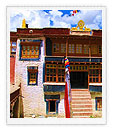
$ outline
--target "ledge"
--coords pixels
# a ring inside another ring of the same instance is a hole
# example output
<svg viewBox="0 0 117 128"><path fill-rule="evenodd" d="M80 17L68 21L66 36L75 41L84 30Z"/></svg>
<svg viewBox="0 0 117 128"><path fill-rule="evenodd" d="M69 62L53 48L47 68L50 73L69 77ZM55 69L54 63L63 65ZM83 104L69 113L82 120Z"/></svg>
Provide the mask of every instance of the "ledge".
<svg viewBox="0 0 117 128"><path fill-rule="evenodd" d="M90 85L89 87L89 91L92 92L102 92L102 86L98 86Z"/></svg>
<svg viewBox="0 0 117 128"><path fill-rule="evenodd" d="M65 85L65 83L61 83L51 82L44 82L43 85Z"/></svg>
<svg viewBox="0 0 117 128"><path fill-rule="evenodd" d="M102 86L102 83L89 83L90 86Z"/></svg>

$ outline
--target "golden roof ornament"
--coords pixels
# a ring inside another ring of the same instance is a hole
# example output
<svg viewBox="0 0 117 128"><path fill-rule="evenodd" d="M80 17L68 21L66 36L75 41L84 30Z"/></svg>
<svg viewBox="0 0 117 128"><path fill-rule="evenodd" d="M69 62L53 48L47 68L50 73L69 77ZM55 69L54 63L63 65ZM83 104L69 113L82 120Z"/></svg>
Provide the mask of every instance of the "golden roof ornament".
<svg viewBox="0 0 117 128"><path fill-rule="evenodd" d="M72 26L71 31L91 31L91 29L90 28L86 28L85 24L83 20L81 20L77 23L79 24L75 27L73 27Z"/></svg>
<svg viewBox="0 0 117 128"><path fill-rule="evenodd" d="M24 18L22 21L22 28L26 28L26 20Z"/></svg>
<svg viewBox="0 0 117 128"><path fill-rule="evenodd" d="M83 28L85 24L83 20L80 20L78 23L79 30L83 30Z"/></svg>

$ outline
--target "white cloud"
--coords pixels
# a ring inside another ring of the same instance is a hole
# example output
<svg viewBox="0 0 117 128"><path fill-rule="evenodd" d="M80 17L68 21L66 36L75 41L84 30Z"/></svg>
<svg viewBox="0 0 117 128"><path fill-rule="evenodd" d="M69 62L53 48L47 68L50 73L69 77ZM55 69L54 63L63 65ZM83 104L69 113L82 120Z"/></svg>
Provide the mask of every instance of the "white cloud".
<svg viewBox="0 0 117 128"><path fill-rule="evenodd" d="M50 26L50 20L52 20L53 21L53 27L62 27L64 28L68 27L69 29L71 26L71 25L79 23L77 22L82 19L85 23L85 26L90 28L93 29L99 29L99 24L101 27L102 19L102 14L100 10L83 10L79 13L78 13L74 16L68 16L68 14L61 16L64 14L60 11L56 10L49 11L49 13L44 12L46 11L38 10L28 10L22 9L24 10L12 10L10 14L10 29L14 31L22 25L22 21L25 17L27 23L29 24L29 27L37 28L50 27L52 27L52 26Z"/></svg>

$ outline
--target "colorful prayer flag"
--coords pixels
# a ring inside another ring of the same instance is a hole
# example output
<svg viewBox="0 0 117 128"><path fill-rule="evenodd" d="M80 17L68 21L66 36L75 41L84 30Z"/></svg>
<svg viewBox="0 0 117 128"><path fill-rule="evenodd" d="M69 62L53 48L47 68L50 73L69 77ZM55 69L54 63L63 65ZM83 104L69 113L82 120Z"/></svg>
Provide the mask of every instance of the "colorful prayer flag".
<svg viewBox="0 0 117 128"><path fill-rule="evenodd" d="M71 99L70 93L71 89L70 82L70 68L69 61L66 57L65 59L65 82L66 80L65 89L65 100L64 98L65 102L64 100L65 106L65 112L66 118L70 118L70 97Z"/></svg>

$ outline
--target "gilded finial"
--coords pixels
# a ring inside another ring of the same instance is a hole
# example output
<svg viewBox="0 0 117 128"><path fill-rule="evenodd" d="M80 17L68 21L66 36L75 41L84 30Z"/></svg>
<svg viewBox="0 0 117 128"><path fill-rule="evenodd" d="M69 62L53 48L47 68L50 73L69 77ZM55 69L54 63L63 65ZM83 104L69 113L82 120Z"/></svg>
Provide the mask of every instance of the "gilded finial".
<svg viewBox="0 0 117 128"><path fill-rule="evenodd" d="M22 28L26 28L26 20L24 18L22 21Z"/></svg>

